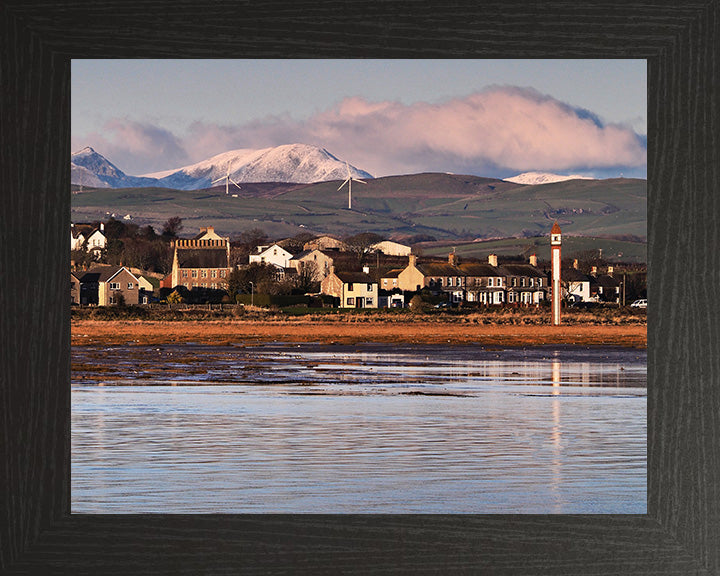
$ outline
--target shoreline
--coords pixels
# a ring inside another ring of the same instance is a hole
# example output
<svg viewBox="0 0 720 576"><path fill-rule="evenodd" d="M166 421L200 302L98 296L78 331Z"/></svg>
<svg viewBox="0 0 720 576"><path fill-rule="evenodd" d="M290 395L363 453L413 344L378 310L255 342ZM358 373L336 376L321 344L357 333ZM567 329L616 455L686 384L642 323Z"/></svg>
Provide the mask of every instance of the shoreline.
<svg viewBox="0 0 720 576"><path fill-rule="evenodd" d="M220 345L271 342L316 342L326 344L354 344L362 342L393 344L474 344L518 347L524 346L571 345L580 346L622 346L632 348L647 348L647 327L643 324L598 325L586 324L567 324L559 326L528 324L491 324L442 320L423 321L396 319L380 322L374 321L285 319L281 320L232 320L169 321L137 320L72 320L71 325L71 345L153 345L190 343Z"/></svg>

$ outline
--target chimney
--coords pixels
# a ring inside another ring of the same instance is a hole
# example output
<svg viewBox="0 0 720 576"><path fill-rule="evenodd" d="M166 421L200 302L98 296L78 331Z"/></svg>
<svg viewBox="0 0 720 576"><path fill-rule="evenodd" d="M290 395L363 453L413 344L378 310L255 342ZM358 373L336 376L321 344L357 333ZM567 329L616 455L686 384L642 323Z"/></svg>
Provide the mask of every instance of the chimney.
<svg viewBox="0 0 720 576"><path fill-rule="evenodd" d="M490 254L488 257L488 263L492 266L497 267L498 265L497 255L493 254Z"/></svg>
<svg viewBox="0 0 720 576"><path fill-rule="evenodd" d="M334 275L335 273L335 266L333 265L331 265L329 271L329 275Z"/></svg>
<svg viewBox="0 0 720 576"><path fill-rule="evenodd" d="M608 266L607 273L609 276L613 276L614 268L613 266Z"/></svg>
<svg viewBox="0 0 720 576"><path fill-rule="evenodd" d="M591 275L596 276L597 274L597 266L592 266L591 271Z"/></svg>
<svg viewBox="0 0 720 576"><path fill-rule="evenodd" d="M416 266L417 258L417 256L413 254L410 254L409 257L409 266Z"/></svg>
<svg viewBox="0 0 720 576"><path fill-rule="evenodd" d="M363 266L363 273L368 274L369 274L370 270L369 266Z"/></svg>
<svg viewBox="0 0 720 576"><path fill-rule="evenodd" d="M100 225L100 231L103 232L104 232L104 223L101 222Z"/></svg>
<svg viewBox="0 0 720 576"><path fill-rule="evenodd" d="M530 265L534 267L537 267L537 258L536 254L532 254L531 256L530 254L529 261Z"/></svg>
<svg viewBox="0 0 720 576"><path fill-rule="evenodd" d="M579 267L579 263L577 259L574 259L573 262L573 268L577 270Z"/></svg>

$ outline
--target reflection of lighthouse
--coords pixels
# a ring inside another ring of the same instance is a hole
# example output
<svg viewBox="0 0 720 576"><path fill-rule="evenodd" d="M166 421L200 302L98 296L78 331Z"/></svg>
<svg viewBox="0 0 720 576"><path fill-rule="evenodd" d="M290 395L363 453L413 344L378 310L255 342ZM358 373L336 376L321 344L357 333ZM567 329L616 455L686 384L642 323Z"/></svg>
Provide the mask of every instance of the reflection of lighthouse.
<svg viewBox="0 0 720 576"><path fill-rule="evenodd" d="M561 282L561 229L556 221L551 230L551 253L552 275L552 325L560 325Z"/></svg>

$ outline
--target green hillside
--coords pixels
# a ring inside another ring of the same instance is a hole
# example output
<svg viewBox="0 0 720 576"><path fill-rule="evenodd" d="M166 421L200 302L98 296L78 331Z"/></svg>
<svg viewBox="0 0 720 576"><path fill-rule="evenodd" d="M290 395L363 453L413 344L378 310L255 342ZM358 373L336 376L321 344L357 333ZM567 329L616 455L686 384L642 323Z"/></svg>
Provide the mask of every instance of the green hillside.
<svg viewBox="0 0 720 576"><path fill-rule="evenodd" d="M347 188L337 191L340 182L326 182L307 185L270 184L244 185L236 197L226 196L223 188L194 191L182 191L159 188L86 190L72 195L72 219L77 222L104 219L113 213L117 219L129 215L138 224L159 227L171 216L182 216L187 231L197 230L202 225L213 225L221 234L232 235L254 227L262 228L271 237L290 236L302 231L344 236L367 231L395 237L428 234L439 240L458 241L512 237L526 237L546 234L556 219L560 223L564 234L572 236L626 236L647 237L647 184L645 180L625 179L599 180L577 180L534 186L528 186L480 177L433 173L380 178L353 185L353 210L347 210Z"/></svg>
<svg viewBox="0 0 720 576"><path fill-rule="evenodd" d="M427 256L447 257L449 253L454 251L461 257L470 257L485 260L490 253L500 256L523 256L527 258L532 254L536 254L539 260L550 261L550 248L549 237L544 236L535 238L507 238L495 240L455 243L445 241L419 244L416 250ZM587 261L589 253L611 262L643 263L647 262L647 242L591 237L584 237L562 235L562 258L576 258Z"/></svg>

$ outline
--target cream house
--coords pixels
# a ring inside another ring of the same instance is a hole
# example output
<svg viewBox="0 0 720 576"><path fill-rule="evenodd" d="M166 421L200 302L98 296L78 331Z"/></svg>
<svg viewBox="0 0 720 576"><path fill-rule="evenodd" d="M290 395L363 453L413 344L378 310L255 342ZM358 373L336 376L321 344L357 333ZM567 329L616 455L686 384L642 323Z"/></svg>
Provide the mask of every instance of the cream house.
<svg viewBox="0 0 720 576"><path fill-rule="evenodd" d="M336 272L333 267L328 275L321 281L321 293L332 296L338 300L338 306L342 308L377 308L379 303L378 298L378 285L369 275L359 272Z"/></svg>

